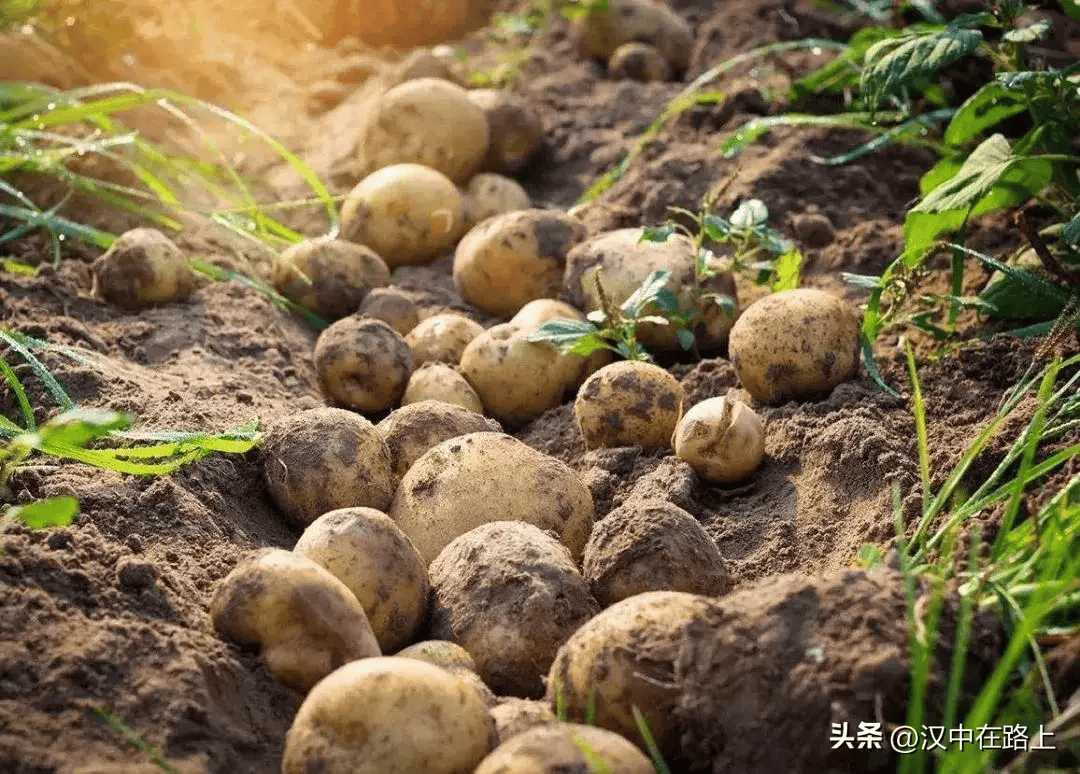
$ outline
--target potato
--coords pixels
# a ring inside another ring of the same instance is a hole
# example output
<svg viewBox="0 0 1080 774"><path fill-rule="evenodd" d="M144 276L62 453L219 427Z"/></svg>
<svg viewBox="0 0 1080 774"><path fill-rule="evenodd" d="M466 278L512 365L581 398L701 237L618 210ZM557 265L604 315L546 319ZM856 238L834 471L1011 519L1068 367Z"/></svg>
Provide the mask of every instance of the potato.
<svg viewBox="0 0 1080 774"><path fill-rule="evenodd" d="M594 526L583 555L583 572L592 594L604 608L627 598L647 591L678 591L717 597L728 590L730 583L726 567L715 542L691 514L668 501L660 499L630 500L609 513Z"/></svg>
<svg viewBox="0 0 1080 774"><path fill-rule="evenodd" d="M419 311L415 302L402 290L392 287L377 288L368 293L356 314L361 317L378 319L384 321L403 337L420 322Z"/></svg>
<svg viewBox="0 0 1080 774"><path fill-rule="evenodd" d="M439 78L417 78L397 85L382 94L367 114L360 128L358 140L358 168L361 174L370 174L382 168L403 163L421 164L438 171L456 183L464 183L479 170L489 150L490 129L485 110L470 99L467 90L458 85Z"/></svg>
<svg viewBox="0 0 1080 774"><path fill-rule="evenodd" d="M347 587L319 564L302 556L280 549L262 549L247 555L219 584L211 601L210 613L214 629L224 637L242 644L260 645L262 657L275 678L304 693L333 670L350 661L380 656L380 649L361 604Z"/></svg>
<svg viewBox="0 0 1080 774"><path fill-rule="evenodd" d="M636 42L629 42L618 47L608 61L608 71L613 77L644 82L667 81L671 75L671 68L666 58L657 48L646 43Z"/></svg>
<svg viewBox="0 0 1080 774"><path fill-rule="evenodd" d="M564 774L568 772L584 772L605 771L623 774L655 774L656 769L642 751L624 737L604 729L578 723L554 723L529 729L502 743L476 767L475 774Z"/></svg>
<svg viewBox="0 0 1080 774"><path fill-rule="evenodd" d="M531 205L529 196L522 186L513 179L494 173L481 173L474 176L469 182L464 191L466 222L469 229L487 218L512 212L529 209Z"/></svg>
<svg viewBox="0 0 1080 774"><path fill-rule="evenodd" d="M757 402L776 404L790 400L807 400L826 394L839 384L856 376L860 362L860 316L854 308L838 297L816 289L797 289L770 294L750 305L732 329L729 345L730 359L743 386Z"/></svg>
<svg viewBox="0 0 1080 774"><path fill-rule="evenodd" d="M424 401L439 401L459 406L481 415L484 413L484 407L477 393L464 377L453 367L444 363L433 362L425 364L412 373L401 400L401 407Z"/></svg>
<svg viewBox="0 0 1080 774"><path fill-rule="evenodd" d="M471 656L465 648L451 641L431 639L419 642L405 648L394 655L403 658L414 658L444 668L452 670L467 670L475 672L476 666Z"/></svg>
<svg viewBox="0 0 1080 774"><path fill-rule="evenodd" d="M613 731L643 746L632 711L633 705L638 707L665 758L671 760L679 748L679 729L674 711L681 693L675 665L686 627L716 609L719 603L707 597L675 591L655 591L636 595L616 603L582 625L560 649L552 665L547 683L547 699L553 704L560 695L570 720L581 722L593 706L595 726Z"/></svg>
<svg viewBox="0 0 1080 774"><path fill-rule="evenodd" d="M559 647L575 629L599 611L566 546L534 525L517 521L498 521L476 527L452 540L430 564L431 594L431 635L461 644L473 657L478 674L497 694L539 699L544 693L543 680Z"/></svg>
<svg viewBox="0 0 1080 774"><path fill-rule="evenodd" d="M500 697L499 701L490 711L494 721L499 743L505 742L516 735L537 726L556 723L558 719L550 704L542 700L523 699L518 697Z"/></svg>
<svg viewBox="0 0 1080 774"><path fill-rule="evenodd" d="M519 427L560 404L570 378L578 373L577 366L550 343L529 341L524 333L511 323L492 326L472 340L462 354L459 370L476 392L487 412L507 427Z"/></svg>
<svg viewBox="0 0 1080 774"><path fill-rule="evenodd" d="M323 513L345 507L369 507L384 511L390 503L396 484L391 467L391 453L380 434L369 420L352 412L337 408L318 408L297 413L274 425L263 444L264 475L268 490L277 507L294 526L306 527Z"/></svg>
<svg viewBox="0 0 1080 774"><path fill-rule="evenodd" d="M415 361L418 365L429 362L459 363L462 353L469 342L484 330L483 326L463 314L452 312L436 313L420 321L405 337L405 341L413 352Z"/></svg>
<svg viewBox="0 0 1080 774"><path fill-rule="evenodd" d="M365 245L375 251L390 268L430 262L455 244L465 229L464 199L455 185L442 172L417 164L401 163L381 168L361 180L349 193L342 204L341 215L342 234L345 239Z"/></svg>
<svg viewBox="0 0 1080 774"><path fill-rule="evenodd" d="M713 397L700 402L691 407L681 419L672 438L672 447L678 457L690 464L701 479L711 484L733 484L745 480L754 472L764 457L764 436L760 417L748 406L740 401L723 397Z"/></svg>
<svg viewBox="0 0 1080 774"><path fill-rule="evenodd" d="M284 249L272 266L271 283L279 293L331 322L356 312L364 298L372 288L388 286L389 282L389 269L379 256L368 247L337 239L318 238L303 241Z"/></svg>
<svg viewBox="0 0 1080 774"><path fill-rule="evenodd" d="M430 449L411 466L401 480L388 513L408 535L429 563L455 538L483 524L495 521L522 521L557 534L578 561L592 526L593 506L591 493L573 470L559 460L544 454L505 434L490 432L477 432L450 439Z"/></svg>
<svg viewBox="0 0 1080 774"><path fill-rule="evenodd" d="M464 300L493 315L512 316L527 302L539 298L554 298L558 293L562 283L567 251L586 236L585 226L575 218L557 210L530 209L496 216L476 225L462 238L455 251L453 269L454 284Z"/></svg>
<svg viewBox="0 0 1080 774"><path fill-rule="evenodd" d="M431 50L417 49L412 52L404 59L393 66L388 76L389 84L396 85L422 78L431 78L444 80L459 86L463 85L460 77L452 59L436 56Z"/></svg>
<svg viewBox="0 0 1080 774"><path fill-rule="evenodd" d="M382 657L348 663L317 684L304 700L286 736L282 774L413 774L471 774L490 749L494 734L493 720L476 692L466 683L439 667L410 658Z"/></svg>
<svg viewBox="0 0 1080 774"><path fill-rule="evenodd" d="M524 97L503 90L491 89L473 89L468 92L468 98L485 112L490 134L489 146L481 168L486 171L504 174L514 174L524 169L544 143L544 128L539 115Z"/></svg>
<svg viewBox="0 0 1080 774"><path fill-rule="evenodd" d="M621 361L602 367L586 380L579 391L574 404L575 420L587 449L629 446L656 448L669 446L672 434L681 416L684 397L681 385L671 374L658 366L638 361Z"/></svg>
<svg viewBox="0 0 1080 774"><path fill-rule="evenodd" d="M659 49L675 73L680 74L688 68L694 47L693 31L689 23L665 3L652 0L611 0L605 8L591 11L577 18L573 24L573 34L583 52L588 56L607 61L621 45L632 42L647 43Z"/></svg>
<svg viewBox="0 0 1080 774"><path fill-rule="evenodd" d="M326 512L307 527L294 547L293 552L317 562L345 584L362 605L382 653L393 652L411 641L425 617L429 587L426 564L407 537L385 513L371 508L353 507Z"/></svg>
<svg viewBox="0 0 1080 774"><path fill-rule="evenodd" d="M411 350L399 334L384 321L353 316L334 322L318 336L314 356L314 362L320 387L325 397L335 404L366 413L380 412L398 405L414 368L414 359Z"/></svg>
<svg viewBox="0 0 1080 774"><path fill-rule="evenodd" d="M587 318L583 313L571 305L557 299L537 299L526 304L511 318L510 323L517 328L522 335L531 335L550 320L561 318L583 321ZM565 383L569 389L577 389L587 377L603 366L612 362L615 353L605 348L597 351L584 358L568 352L560 352L561 368L565 368Z"/></svg>
<svg viewBox="0 0 1080 774"><path fill-rule="evenodd" d="M92 293L103 300L130 310L182 300L194 290L194 278L184 254L167 236L154 228L137 228L127 231L116 238L111 247L92 264L93 281Z"/></svg>
<svg viewBox="0 0 1080 774"><path fill-rule="evenodd" d="M502 432L501 425L495 420L483 417L480 413L445 402L429 400L410 404L393 411L375 427L389 450L392 472L399 478L403 477L412 465L428 450L449 439L477 432Z"/></svg>

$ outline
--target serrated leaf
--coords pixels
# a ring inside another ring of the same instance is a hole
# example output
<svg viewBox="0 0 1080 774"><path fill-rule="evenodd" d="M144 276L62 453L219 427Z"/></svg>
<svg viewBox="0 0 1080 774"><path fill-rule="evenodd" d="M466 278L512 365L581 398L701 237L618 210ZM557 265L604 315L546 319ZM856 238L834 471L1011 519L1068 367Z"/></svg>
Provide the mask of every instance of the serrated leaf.
<svg viewBox="0 0 1080 774"><path fill-rule="evenodd" d="M677 330L677 336L680 346L685 350L689 350L693 347L695 340L694 334L689 330L685 328Z"/></svg>
<svg viewBox="0 0 1080 774"><path fill-rule="evenodd" d="M614 350L611 344L601 337L595 330L593 333L588 334L581 338L578 342L568 349L562 350L582 357L587 357L597 351L604 349Z"/></svg>
<svg viewBox="0 0 1080 774"><path fill-rule="evenodd" d="M730 224L737 229L750 229L766 222L768 218L768 208L760 199L751 199L742 202L730 216Z"/></svg>
<svg viewBox="0 0 1080 774"><path fill-rule="evenodd" d="M1002 36L1004 40L1017 43L1028 43L1039 39L1045 36L1051 28L1051 23L1049 19L1042 19L1028 26L1007 31Z"/></svg>
<svg viewBox="0 0 1080 774"><path fill-rule="evenodd" d="M5 514L6 518L21 521L27 528L32 530L50 527L60 527L69 525L75 519L79 512L79 502L75 497L65 496L59 496L9 508Z"/></svg>
<svg viewBox="0 0 1080 774"><path fill-rule="evenodd" d="M674 225L666 225L659 227L645 227L641 236L638 242L653 242L662 243L667 241L677 230Z"/></svg>
<svg viewBox="0 0 1080 774"><path fill-rule="evenodd" d="M930 76L949 66L977 49L984 38L980 31L973 29L952 25L935 32L909 34L897 39L886 39L875 44L867 51L864 68L860 80L860 89L871 107L876 108L890 95L919 78Z"/></svg>
<svg viewBox="0 0 1080 774"><path fill-rule="evenodd" d="M718 242L723 242L730 236L733 231L732 224L727 220L721 216L714 214L707 214L704 219L704 229L708 237Z"/></svg>
<svg viewBox="0 0 1080 774"><path fill-rule="evenodd" d="M985 84L962 104L950 122L943 135L943 142L948 145L961 145L1008 117L1023 112L1027 106L1022 98L1012 93L999 82L991 82Z"/></svg>
<svg viewBox="0 0 1080 774"><path fill-rule="evenodd" d="M528 341L553 343L557 346L569 346L577 342L583 337L596 332L596 327L590 322L565 318L555 318L546 322L528 337Z"/></svg>
<svg viewBox="0 0 1080 774"><path fill-rule="evenodd" d="M799 286L800 278L800 273L803 257L799 250L793 248L783 253L773 262L774 277L769 287L775 292L795 289Z"/></svg>
<svg viewBox="0 0 1080 774"><path fill-rule="evenodd" d="M656 270L650 274L638 288L620 306L621 310L632 318L637 317L647 305L657 302L671 275L669 270Z"/></svg>

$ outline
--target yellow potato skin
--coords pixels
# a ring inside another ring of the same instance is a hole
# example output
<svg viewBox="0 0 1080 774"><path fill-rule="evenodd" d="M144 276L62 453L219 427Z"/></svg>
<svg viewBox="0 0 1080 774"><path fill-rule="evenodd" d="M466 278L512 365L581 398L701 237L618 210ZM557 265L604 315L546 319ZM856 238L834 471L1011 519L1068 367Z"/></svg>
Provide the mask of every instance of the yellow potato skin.
<svg viewBox="0 0 1080 774"><path fill-rule="evenodd" d="M725 485L739 483L753 474L764 458L764 432L760 416L744 403L724 397L714 397L698 403L689 409L680 421L672 438L672 447L677 456L691 465L699 477L708 483Z"/></svg>
<svg viewBox="0 0 1080 774"><path fill-rule="evenodd" d="M490 132L489 148L481 169L487 172L511 174L522 170L544 143L544 128L539 116L528 101L519 95L497 89L471 89L468 93L469 99L483 110L487 118Z"/></svg>
<svg viewBox="0 0 1080 774"><path fill-rule="evenodd" d="M607 730L577 723L552 723L522 732L499 745L476 769L475 774L559 774L570 771L591 772L601 770L626 774L655 774L655 768L647 756L626 738ZM599 769L601 763L607 768Z"/></svg>
<svg viewBox="0 0 1080 774"><path fill-rule="evenodd" d="M316 343L314 361L321 390L329 402L361 412L372 413L387 410L398 404L415 366L413 354L403 338L386 323L381 320L347 317L332 324L321 333Z"/></svg>
<svg viewBox="0 0 1080 774"><path fill-rule="evenodd" d="M272 266L271 283L282 295L314 312L327 320L334 321L355 312L371 289L389 285L389 269L379 256L370 248L342 240L321 238L302 241L283 250Z"/></svg>
<svg viewBox="0 0 1080 774"><path fill-rule="evenodd" d="M586 55L605 61L623 44L637 42L650 44L661 52L674 72L681 74L689 65L694 46L692 27L682 17L665 3L652 0L611 0L606 8L585 14L574 22L573 31L580 47Z"/></svg>
<svg viewBox="0 0 1080 774"><path fill-rule="evenodd" d="M453 364L459 363L462 353L470 341L484 331L483 326L462 314L451 312L433 314L421 321L405 335L405 342L412 349L417 365L432 362L439 362Z"/></svg>
<svg viewBox="0 0 1080 774"><path fill-rule="evenodd" d="M681 416L684 397L680 383L665 370L653 364L633 361L620 361L603 367L587 378L579 391L574 404L575 422L588 449L638 445L648 448L666 448Z"/></svg>
<svg viewBox="0 0 1080 774"><path fill-rule="evenodd" d="M459 406L482 416L485 408L476 392L468 382L455 368L444 363L433 362L424 364L411 375L401 401L401 407L424 401L437 401Z"/></svg>

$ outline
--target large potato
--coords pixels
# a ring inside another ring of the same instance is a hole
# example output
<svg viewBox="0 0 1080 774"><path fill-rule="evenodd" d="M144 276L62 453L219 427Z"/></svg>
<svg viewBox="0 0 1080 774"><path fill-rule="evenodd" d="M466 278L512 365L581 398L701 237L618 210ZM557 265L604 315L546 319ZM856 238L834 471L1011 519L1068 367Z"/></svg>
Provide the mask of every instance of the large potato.
<svg viewBox="0 0 1080 774"><path fill-rule="evenodd" d="M432 589L430 630L433 637L453 641L463 646L473 658L478 673L497 694L537 699L544 694L543 680L558 649L576 628L599 611L565 545L533 525L516 521L501 521L482 525L454 539L438 555L429 568Z"/></svg>
<svg viewBox="0 0 1080 774"><path fill-rule="evenodd" d="M470 100L466 89L448 81L437 78L417 78L396 86L383 93L367 114L361 126L358 141L358 167L361 174L369 174L384 167L404 163L420 164L439 171L455 183L464 183L479 170L488 152L490 132L487 115L483 109Z"/></svg>
<svg viewBox="0 0 1080 774"><path fill-rule="evenodd" d="M412 465L402 479L388 513L410 537L429 563L456 537L483 524L498 521L522 521L557 534L578 561L592 526L593 506L591 493L573 470L559 460L544 454L505 434L489 432L478 432L450 439L429 450Z"/></svg>
<svg viewBox="0 0 1080 774"><path fill-rule="evenodd" d="M271 283L279 293L328 320L334 321L357 311L364 298L371 289L389 285L389 269L379 256L368 247L337 239L318 238L303 241L284 249L272 266Z"/></svg>
<svg viewBox="0 0 1080 774"><path fill-rule="evenodd" d="M481 415L484 413L484 407L477 393L461 373L452 366L437 362L431 362L423 365L412 373L401 400L402 407L412 404L431 400L454 404Z"/></svg>
<svg viewBox="0 0 1080 774"><path fill-rule="evenodd" d="M547 725L532 728L503 742L478 766L474 774L566 774L570 772L617 772L621 774L655 774L655 768L642 751L624 737L604 729L578 723L552 723Z"/></svg>
<svg viewBox="0 0 1080 774"><path fill-rule="evenodd" d="M342 204L341 225L343 238L365 245L375 251L390 268L429 262L454 245L464 231L465 221L464 200L458 188L440 171L418 164L401 163L381 168L365 177L351 190Z"/></svg>
<svg viewBox="0 0 1080 774"><path fill-rule="evenodd" d="M405 337L405 341L413 352L417 366L428 362L459 363L462 353L470 341L484 331L483 326L463 314L452 312L445 312L432 315L419 322Z"/></svg>
<svg viewBox="0 0 1080 774"><path fill-rule="evenodd" d="M104 300L130 310L185 299L194 288L194 277L183 252L165 235L153 228L136 228L120 235L106 252L92 264L93 279L92 294Z"/></svg>
<svg viewBox="0 0 1080 774"><path fill-rule="evenodd" d="M468 94L470 100L485 111L490 133L488 152L482 166L485 171L507 174L514 174L524 169L544 143L544 129L538 113L524 97L499 89L471 89Z"/></svg>
<svg viewBox="0 0 1080 774"><path fill-rule="evenodd" d="M400 479L418 459L430 449L451 438L478 432L502 432L501 426L497 421L484 417L479 413L457 405L440 401L428 400L410 404L393 411L376 426L376 430L385 442L390 454L392 471Z"/></svg>
<svg viewBox="0 0 1080 774"><path fill-rule="evenodd" d="M648 448L666 448L682 414L684 396L681 384L669 373L658 366L638 361L619 361L603 367L590 376L580 388L574 404L575 421L588 449L627 446L640 446Z"/></svg>
<svg viewBox="0 0 1080 774"><path fill-rule="evenodd" d="M574 217L555 210L529 209L492 217L473 227L458 244L454 255L453 280L461 296L471 304L493 315L511 316L532 299L556 297L561 287L567 252L587 235L584 224Z"/></svg>
<svg viewBox="0 0 1080 774"><path fill-rule="evenodd" d="M592 10L574 20L573 33L583 51L589 56L606 61L624 44L632 42L648 43L658 49L676 73L681 73L688 67L694 47L693 30L681 16L665 3L652 0L611 0L604 8Z"/></svg>
<svg viewBox="0 0 1080 774"><path fill-rule="evenodd" d="M816 289L797 289L768 295L749 306L732 329L729 345L730 358L743 386L756 401L775 404L790 400L806 400L826 394L839 384L856 376L860 362L860 315L851 305L834 295Z"/></svg>
<svg viewBox="0 0 1080 774"><path fill-rule="evenodd" d="M414 359L411 350L399 334L383 321L352 316L335 322L319 335L315 348L314 359L320 388L329 401L341 406L368 413L380 412L397 406L414 369Z"/></svg>

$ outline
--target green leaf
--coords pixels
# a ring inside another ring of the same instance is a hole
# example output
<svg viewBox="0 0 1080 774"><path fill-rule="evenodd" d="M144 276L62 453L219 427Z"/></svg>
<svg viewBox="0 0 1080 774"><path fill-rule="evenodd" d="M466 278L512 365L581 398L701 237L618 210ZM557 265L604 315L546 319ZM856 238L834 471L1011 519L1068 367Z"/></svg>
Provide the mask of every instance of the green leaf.
<svg viewBox="0 0 1080 774"><path fill-rule="evenodd" d="M620 307L629 317L635 318L641 313L643 309L651 303L656 303L662 299L662 291L666 290L666 285L672 273L667 270L656 270L647 277L640 287L635 290L633 294L622 303Z"/></svg>
<svg viewBox="0 0 1080 774"><path fill-rule="evenodd" d="M39 449L43 450L56 445L83 447L91 440L106 436L113 431L129 427L132 421L132 417L114 412L85 409L73 409L56 416L39 429L40 443Z"/></svg>
<svg viewBox="0 0 1080 774"><path fill-rule="evenodd" d="M1022 112L1026 109L1026 102L1020 97L1012 93L999 82L990 82L985 84L960 106L942 137L945 144L954 146L963 144L1004 119Z"/></svg>
<svg viewBox="0 0 1080 774"><path fill-rule="evenodd" d="M694 334L688 329L682 328L677 331L678 341L683 350L689 350L693 347L695 340Z"/></svg>
<svg viewBox="0 0 1080 774"><path fill-rule="evenodd" d="M671 324L671 322L668 318L657 315L645 315L635 319L637 323L646 323L656 325L667 326Z"/></svg>
<svg viewBox="0 0 1080 774"><path fill-rule="evenodd" d="M1061 240L1074 247L1080 247L1080 210L1064 225L1060 233Z"/></svg>
<svg viewBox="0 0 1080 774"><path fill-rule="evenodd" d="M667 241L671 235L678 231L674 225L667 225L659 227L645 227L641 236L638 242L655 242L662 243Z"/></svg>
<svg viewBox="0 0 1080 774"><path fill-rule="evenodd" d="M704 219L703 227L707 236L717 242L723 242L727 240L734 231L733 225L726 219L721 216L714 214L707 214Z"/></svg>
<svg viewBox="0 0 1080 774"><path fill-rule="evenodd" d="M799 250L793 248L783 253L773 262L774 277L770 285L771 289L776 292L795 289L799 286L800 278L800 273L803 257Z"/></svg>
<svg viewBox="0 0 1080 774"><path fill-rule="evenodd" d="M28 528L32 530L50 527L60 527L69 525L75 519L79 512L79 502L75 497L61 496L38 501L24 505L10 507L5 514L6 518L19 520Z"/></svg>
<svg viewBox="0 0 1080 774"><path fill-rule="evenodd" d="M528 337L528 341L539 342L548 342L560 347L574 345L584 336L596 333L596 327L592 323L568 318L556 318L546 322Z"/></svg>
<svg viewBox="0 0 1080 774"><path fill-rule="evenodd" d="M845 272L841 272L841 279L846 282L856 287L874 290L880 285L880 277L875 275L865 275Z"/></svg>
<svg viewBox="0 0 1080 774"><path fill-rule="evenodd" d="M569 349L563 349L563 351L583 357L587 357L599 350L606 349L617 351L615 347L596 332L595 331L583 337Z"/></svg>
<svg viewBox="0 0 1080 774"><path fill-rule="evenodd" d="M730 224L737 229L749 229L765 223L768 218L768 208L760 199L751 199L742 202L730 217Z"/></svg>
<svg viewBox="0 0 1080 774"><path fill-rule="evenodd" d="M953 178L963 165L969 154L965 153L957 153L944 156L920 178L919 185L921 194L925 196L947 180Z"/></svg>
<svg viewBox="0 0 1080 774"><path fill-rule="evenodd" d="M1060 3L1064 11L1069 18L1075 21L1080 21L1080 0L1060 0Z"/></svg>
<svg viewBox="0 0 1080 774"><path fill-rule="evenodd" d="M703 294L702 299L714 305L728 316L733 317L737 314L738 308L735 299L728 295L724 294L713 294Z"/></svg>
<svg viewBox="0 0 1080 774"><path fill-rule="evenodd" d="M1051 28L1051 23L1049 19L1042 19L1028 26L1007 31L1002 36L1004 40L1017 43L1028 43L1039 39L1045 36Z"/></svg>
<svg viewBox="0 0 1080 774"><path fill-rule="evenodd" d="M882 40L872 46L867 52L860 82L861 90L870 105L876 108L890 95L919 78L930 76L949 66L977 49L984 37L978 30L951 25L942 30L926 33L910 33L900 38Z"/></svg>

